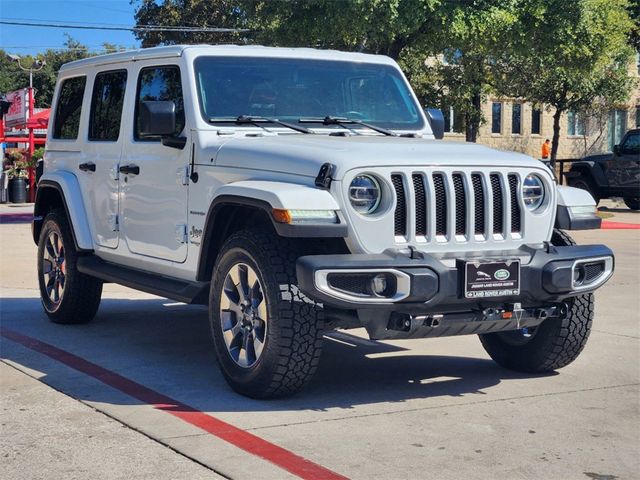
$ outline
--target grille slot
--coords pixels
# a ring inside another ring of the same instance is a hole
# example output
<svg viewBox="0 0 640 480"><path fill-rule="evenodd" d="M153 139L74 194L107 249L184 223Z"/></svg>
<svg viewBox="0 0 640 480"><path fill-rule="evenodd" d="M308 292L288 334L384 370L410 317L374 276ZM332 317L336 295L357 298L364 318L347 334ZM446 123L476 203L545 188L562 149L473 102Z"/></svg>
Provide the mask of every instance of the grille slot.
<svg viewBox="0 0 640 480"><path fill-rule="evenodd" d="M490 180L492 192L493 206L493 234L502 234L504 225L503 224L504 210L501 180L499 174L490 174Z"/></svg>
<svg viewBox="0 0 640 480"><path fill-rule="evenodd" d="M517 196L518 194L518 176L511 174L508 177L510 192L511 214L511 232L516 233L521 232L521 211Z"/></svg>
<svg viewBox="0 0 640 480"><path fill-rule="evenodd" d="M455 212L455 235L466 235L466 197L463 179L461 174L453 174L452 177L454 188L456 209Z"/></svg>
<svg viewBox="0 0 640 480"><path fill-rule="evenodd" d="M329 274L327 278L328 282L333 288L358 295L370 295L370 290L369 286L372 275L370 274L365 274L353 273L351 274Z"/></svg>
<svg viewBox="0 0 640 480"><path fill-rule="evenodd" d="M435 199L436 221L436 235L445 236L447 232L447 200L444 182L444 176L441 174L434 174L433 177Z"/></svg>
<svg viewBox="0 0 640 480"><path fill-rule="evenodd" d="M584 283L587 284L591 283L603 273L605 269L605 265L604 262L599 262L595 263L590 263L584 264Z"/></svg>
<svg viewBox="0 0 640 480"><path fill-rule="evenodd" d="M404 186L402 176L398 174L392 174L391 179L395 190L397 203L394 215L394 232L396 236L406 236L407 232L407 214L406 195Z"/></svg>
<svg viewBox="0 0 640 480"><path fill-rule="evenodd" d="M472 182L474 193L474 233L478 235L485 235L485 194L481 175L477 174L471 174Z"/></svg>
<svg viewBox="0 0 640 480"><path fill-rule="evenodd" d="M426 195L423 176L415 173L412 177L416 201L415 199L415 234L418 236L426 236L427 229L426 214Z"/></svg>

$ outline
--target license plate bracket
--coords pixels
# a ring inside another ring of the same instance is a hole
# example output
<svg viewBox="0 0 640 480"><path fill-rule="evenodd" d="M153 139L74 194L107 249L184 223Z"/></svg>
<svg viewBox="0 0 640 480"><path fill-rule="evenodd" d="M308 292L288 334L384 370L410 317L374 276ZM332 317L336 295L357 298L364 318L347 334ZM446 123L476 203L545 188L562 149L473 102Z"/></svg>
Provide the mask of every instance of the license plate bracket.
<svg viewBox="0 0 640 480"><path fill-rule="evenodd" d="M468 261L464 263L464 294L465 298L490 298L520 295L520 261L516 259L481 259L479 260Z"/></svg>

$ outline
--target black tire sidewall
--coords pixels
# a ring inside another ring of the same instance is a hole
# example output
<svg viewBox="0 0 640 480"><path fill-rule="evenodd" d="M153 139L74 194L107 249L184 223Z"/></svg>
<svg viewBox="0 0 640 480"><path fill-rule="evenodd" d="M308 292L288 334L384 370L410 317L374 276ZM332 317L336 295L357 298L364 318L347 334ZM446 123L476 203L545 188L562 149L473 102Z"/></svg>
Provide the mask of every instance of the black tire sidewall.
<svg viewBox="0 0 640 480"><path fill-rule="evenodd" d="M273 376L278 368L279 350L279 344L282 337L281 326L278 321L280 296L279 286L273 273L266 265L268 265L258 245L244 241L242 247L236 239L231 239L223 248L214 268L211 287L209 316L212 335L214 341L216 353L223 374L230 385L240 393L252 396L269 388ZM261 282L264 296L267 303L267 329L264 348L260 357L255 364L247 368L240 367L231 357L224 340L219 315L222 286L227 274L233 266L239 263L243 263L248 265L253 269Z"/></svg>

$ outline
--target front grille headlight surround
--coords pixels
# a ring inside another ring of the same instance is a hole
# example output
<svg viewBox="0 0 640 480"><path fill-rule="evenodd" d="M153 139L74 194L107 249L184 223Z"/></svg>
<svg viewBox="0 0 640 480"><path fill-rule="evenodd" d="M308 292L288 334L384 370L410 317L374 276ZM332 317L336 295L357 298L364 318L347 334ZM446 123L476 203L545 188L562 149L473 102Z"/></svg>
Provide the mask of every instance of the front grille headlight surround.
<svg viewBox="0 0 640 480"><path fill-rule="evenodd" d="M539 175L532 173L524 178L521 188L521 192L524 205L530 211L534 212L540 209L545 203L546 194L545 183Z"/></svg>
<svg viewBox="0 0 640 480"><path fill-rule="evenodd" d="M382 182L372 175L368 174L359 174L352 180L348 189L348 198L353 209L358 213L364 215L370 215L376 212L381 204L382 194Z"/></svg>

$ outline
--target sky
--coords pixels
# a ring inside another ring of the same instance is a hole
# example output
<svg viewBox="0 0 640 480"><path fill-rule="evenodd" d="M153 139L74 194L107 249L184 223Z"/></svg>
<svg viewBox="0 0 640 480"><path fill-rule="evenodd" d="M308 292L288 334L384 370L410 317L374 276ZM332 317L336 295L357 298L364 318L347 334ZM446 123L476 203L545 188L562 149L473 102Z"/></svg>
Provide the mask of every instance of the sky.
<svg viewBox="0 0 640 480"><path fill-rule="evenodd" d="M134 26L134 7L129 0L0 0L0 20L7 21L54 21L66 24ZM19 26L0 24L0 48L17 55L34 54L49 49L63 48L66 40L65 33L86 46L92 51L101 52L104 41L129 48L140 46L132 32L119 31L86 30L66 28Z"/></svg>

